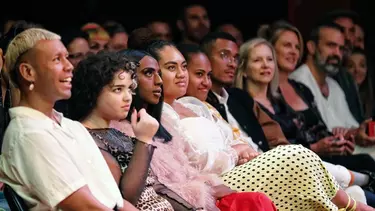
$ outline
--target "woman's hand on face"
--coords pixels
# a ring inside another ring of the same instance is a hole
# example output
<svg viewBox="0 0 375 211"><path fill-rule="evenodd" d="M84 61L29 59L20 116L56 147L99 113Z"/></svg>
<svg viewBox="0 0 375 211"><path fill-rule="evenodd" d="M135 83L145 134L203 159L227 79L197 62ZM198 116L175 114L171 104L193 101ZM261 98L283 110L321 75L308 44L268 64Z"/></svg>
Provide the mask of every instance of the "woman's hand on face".
<svg viewBox="0 0 375 211"><path fill-rule="evenodd" d="M141 109L138 113L134 108L134 110L131 116L131 124L135 135L137 139L143 142L150 144L159 127L159 124L157 120L148 114L147 113L145 109Z"/></svg>

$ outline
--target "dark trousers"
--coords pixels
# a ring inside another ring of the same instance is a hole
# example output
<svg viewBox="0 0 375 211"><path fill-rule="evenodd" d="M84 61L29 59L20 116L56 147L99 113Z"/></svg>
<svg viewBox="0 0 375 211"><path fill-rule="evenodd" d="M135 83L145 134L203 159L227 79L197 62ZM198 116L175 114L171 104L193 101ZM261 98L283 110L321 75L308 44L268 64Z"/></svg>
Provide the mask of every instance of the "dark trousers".
<svg viewBox="0 0 375 211"><path fill-rule="evenodd" d="M363 170L372 171L370 172L375 172L375 161L370 155L366 154L355 154L357 155L339 156L321 156L321 159L327 162L334 164L341 165L349 169L350 170L359 172Z"/></svg>
<svg viewBox="0 0 375 211"><path fill-rule="evenodd" d="M366 198L367 204L367 205L373 207L374 209L375 205L375 194L369 191L365 190L364 190Z"/></svg>

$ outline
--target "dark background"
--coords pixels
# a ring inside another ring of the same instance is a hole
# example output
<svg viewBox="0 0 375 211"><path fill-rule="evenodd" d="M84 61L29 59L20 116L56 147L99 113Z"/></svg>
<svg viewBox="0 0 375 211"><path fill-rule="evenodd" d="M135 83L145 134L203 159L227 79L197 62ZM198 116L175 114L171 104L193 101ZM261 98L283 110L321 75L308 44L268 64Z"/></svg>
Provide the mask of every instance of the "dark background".
<svg viewBox="0 0 375 211"><path fill-rule="evenodd" d="M214 29L220 24L226 22L235 23L243 33L245 40L256 35L256 31L259 26L280 19L285 19L296 25L305 36L311 28L313 23L323 14L330 10L339 8L352 9L360 14L367 36L367 50L373 54L375 47L375 40L370 38L375 37L375 9L371 0L254 0L250 1L242 0L227 0L223 1L213 0L208 1L200 0L176 0L172 1L160 0L151 1L145 0L55 0L49 1L31 0L27 1L23 0L0 0L0 24L2 25L6 19L22 19L39 23L48 29L57 32L59 32L69 26L78 27L89 21L96 22L101 22L107 20L115 20L121 22L126 28L129 31L142 26L152 20L165 20L172 26L175 36L178 37L176 29L176 19L182 7L188 3L198 3L203 5L207 8L209 16L211 20L212 29Z"/></svg>
<svg viewBox="0 0 375 211"><path fill-rule="evenodd" d="M246 38L254 35L259 24L267 23L273 20L283 18L287 19L288 15L288 0L283 0L265 1L267 0L247 1L234 0L226 1L203 1L181 0L167 1L163 0L153 1L135 0L137 1L117 0L71 0L43 2L35 0L25 1L11 1L9 6L2 7L2 12L0 16L3 23L6 18L15 19L23 19L36 22L43 24L46 28L57 32L67 26L80 26L84 23L90 21L116 20L124 24L128 31L144 25L149 21L157 19L166 20L175 30L177 16L182 7L189 2L198 2L207 8L213 29L219 24L223 22L231 22L237 25L243 32ZM0 2L7 1L2 0Z"/></svg>

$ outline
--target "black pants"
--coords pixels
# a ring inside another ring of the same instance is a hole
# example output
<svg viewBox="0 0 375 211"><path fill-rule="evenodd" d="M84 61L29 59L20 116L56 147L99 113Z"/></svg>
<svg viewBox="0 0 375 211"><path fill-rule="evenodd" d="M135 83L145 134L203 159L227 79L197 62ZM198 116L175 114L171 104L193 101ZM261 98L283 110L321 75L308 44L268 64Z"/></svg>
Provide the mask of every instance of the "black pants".
<svg viewBox="0 0 375 211"><path fill-rule="evenodd" d="M375 160L368 154L355 154L357 155L337 156L321 156L321 160L334 164L341 165L349 169L350 170L359 172L363 170L372 171L370 172L375 172Z"/></svg>
<svg viewBox="0 0 375 211"><path fill-rule="evenodd" d="M366 198L367 204L367 205L373 207L374 209L375 205L375 194L369 191L365 190L364 190Z"/></svg>

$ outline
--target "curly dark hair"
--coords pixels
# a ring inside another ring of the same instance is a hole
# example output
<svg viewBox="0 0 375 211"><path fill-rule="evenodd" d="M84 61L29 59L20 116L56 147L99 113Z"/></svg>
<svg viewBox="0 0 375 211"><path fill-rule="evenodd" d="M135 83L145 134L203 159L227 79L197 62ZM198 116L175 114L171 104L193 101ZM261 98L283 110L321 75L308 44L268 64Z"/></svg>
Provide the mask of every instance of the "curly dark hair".
<svg viewBox="0 0 375 211"><path fill-rule="evenodd" d="M131 73L135 84L136 85L134 73L137 65L126 57L125 57L114 52L101 52L95 55L90 55L79 63L75 70L72 82L72 95L69 101L69 110L68 115L71 119L79 121L83 120L90 114L97 104L97 100L103 88L113 81L115 73L121 70Z"/></svg>

